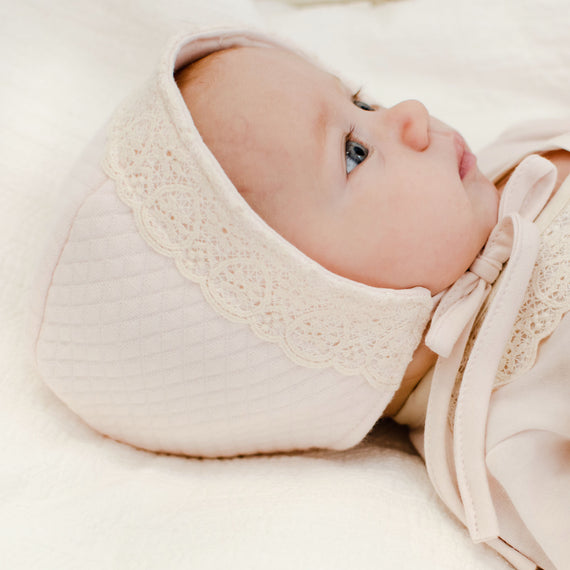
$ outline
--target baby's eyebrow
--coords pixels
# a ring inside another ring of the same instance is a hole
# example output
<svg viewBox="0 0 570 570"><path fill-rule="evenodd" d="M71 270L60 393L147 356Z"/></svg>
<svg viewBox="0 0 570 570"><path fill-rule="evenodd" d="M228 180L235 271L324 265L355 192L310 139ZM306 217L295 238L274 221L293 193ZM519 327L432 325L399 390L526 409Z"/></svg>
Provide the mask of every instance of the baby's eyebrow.
<svg viewBox="0 0 570 570"><path fill-rule="evenodd" d="M319 111L315 119L312 130L314 135L314 139L317 143L319 149L323 149L326 139L327 125L329 120L330 110L328 104L322 100L318 105ZM341 78L334 74L329 74L335 81L342 92L347 94L352 99L352 94L350 90L346 85Z"/></svg>
<svg viewBox="0 0 570 570"><path fill-rule="evenodd" d="M326 153L327 145L328 126L330 121L331 111L330 103L324 98L316 103L318 111L312 123L310 132L312 133L316 148L315 150L317 163L319 164L320 168L324 168L324 162ZM352 100L352 92L340 77L334 74L330 74L340 91Z"/></svg>
<svg viewBox="0 0 570 570"><path fill-rule="evenodd" d="M312 136L312 141L314 141L314 147L312 158L318 171L322 176L331 174L331 164L336 164L336 159L332 162L331 152L334 152L335 144L332 138L336 139L336 135L333 136L330 128L333 109L326 100L322 100L318 106L318 111L315 115L310 126L310 132ZM338 151L340 157L341 155L341 147L339 146Z"/></svg>
<svg viewBox="0 0 570 570"><path fill-rule="evenodd" d="M351 90L345 83L341 78L334 74L331 74L332 76L338 84L341 90L345 93L350 97L354 96Z"/></svg>
<svg viewBox="0 0 570 570"><path fill-rule="evenodd" d="M327 105L323 104L319 106L319 110L313 124L312 132L314 133L314 139L316 142L318 150L325 148L329 111Z"/></svg>

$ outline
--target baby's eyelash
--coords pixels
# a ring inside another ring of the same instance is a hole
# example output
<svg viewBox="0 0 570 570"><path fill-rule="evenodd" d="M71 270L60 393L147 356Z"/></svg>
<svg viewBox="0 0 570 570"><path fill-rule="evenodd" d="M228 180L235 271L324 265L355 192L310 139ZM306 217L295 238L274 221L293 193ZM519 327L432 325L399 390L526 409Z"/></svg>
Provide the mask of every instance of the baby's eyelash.
<svg viewBox="0 0 570 570"><path fill-rule="evenodd" d="M361 94L362 88L361 86L351 97L351 99L353 103L359 100Z"/></svg>
<svg viewBox="0 0 570 570"><path fill-rule="evenodd" d="M355 126L351 126L345 138L344 147L344 152L346 168L346 174L349 174L368 157L369 153L367 146L355 139L354 136Z"/></svg>
<svg viewBox="0 0 570 570"><path fill-rule="evenodd" d="M377 105L367 103L365 100L361 99L361 94L362 88L360 88L351 96L351 100L353 104L363 110L368 111L375 111L378 109Z"/></svg>

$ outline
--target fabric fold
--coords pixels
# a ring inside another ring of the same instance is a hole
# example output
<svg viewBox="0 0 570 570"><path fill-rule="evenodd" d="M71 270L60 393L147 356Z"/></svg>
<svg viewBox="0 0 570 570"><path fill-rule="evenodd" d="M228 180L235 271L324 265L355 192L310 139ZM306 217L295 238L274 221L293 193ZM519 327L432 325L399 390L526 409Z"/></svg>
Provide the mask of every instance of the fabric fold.
<svg viewBox="0 0 570 570"><path fill-rule="evenodd" d="M544 207L554 188L557 171L552 162L532 154L520 163L506 185L500 203L498 221L482 251L467 271L444 295L434 314L425 344L439 356L432 381L425 426L425 459L430 478L442 500L467 527L473 540L477 542L495 540L500 533L489 487L485 458L485 420L497 368L531 276L538 251L539 233L533 221ZM453 454L448 452L447 440L451 436L447 424L452 395L471 329L497 278L498 283L480 331L469 356L460 386L453 424Z"/></svg>

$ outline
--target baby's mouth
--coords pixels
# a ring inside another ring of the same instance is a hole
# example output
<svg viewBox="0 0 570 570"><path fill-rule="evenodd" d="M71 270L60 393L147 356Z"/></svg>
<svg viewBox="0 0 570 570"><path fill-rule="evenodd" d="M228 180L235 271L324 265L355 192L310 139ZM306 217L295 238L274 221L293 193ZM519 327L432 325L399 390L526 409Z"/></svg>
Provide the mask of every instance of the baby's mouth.
<svg viewBox="0 0 570 570"><path fill-rule="evenodd" d="M476 157L470 150L467 144L463 138L459 133L454 133L454 143L456 152L459 175L462 181L466 177L469 172L476 166Z"/></svg>

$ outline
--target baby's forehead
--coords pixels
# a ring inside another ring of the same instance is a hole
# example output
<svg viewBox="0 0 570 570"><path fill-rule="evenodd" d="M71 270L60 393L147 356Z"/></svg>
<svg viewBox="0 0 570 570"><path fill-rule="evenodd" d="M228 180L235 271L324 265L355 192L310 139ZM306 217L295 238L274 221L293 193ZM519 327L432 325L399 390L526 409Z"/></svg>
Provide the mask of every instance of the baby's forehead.
<svg viewBox="0 0 570 570"><path fill-rule="evenodd" d="M336 96L345 98L349 92L340 79L315 65L299 54L280 47L236 47L216 52L199 60L177 74L177 81L190 111L197 123L198 130L213 128L228 144L244 135L256 135L256 127L261 125L268 128L281 126L284 119L296 122L314 109L323 109L330 98ZM209 125L204 124L207 118Z"/></svg>
<svg viewBox="0 0 570 570"><path fill-rule="evenodd" d="M279 46L238 46L216 52L200 60L193 65L200 74L209 76L208 81L213 81L219 84L225 83L227 88L252 87L265 89L269 91L279 91L285 89L299 91L300 87L319 82L330 83L331 88L344 88L343 81L303 55Z"/></svg>
<svg viewBox="0 0 570 570"><path fill-rule="evenodd" d="M261 198L278 195L284 200L290 198L291 188L302 189L311 186L316 190L326 183L317 172L317 161L309 158L317 155L319 141L313 132L327 106L323 102L329 93L337 92L345 99L339 80L316 67L302 57L285 49L260 47L250 48L243 47L221 52L214 58L196 67L193 80L185 98L198 131L230 179L240 192Z"/></svg>

